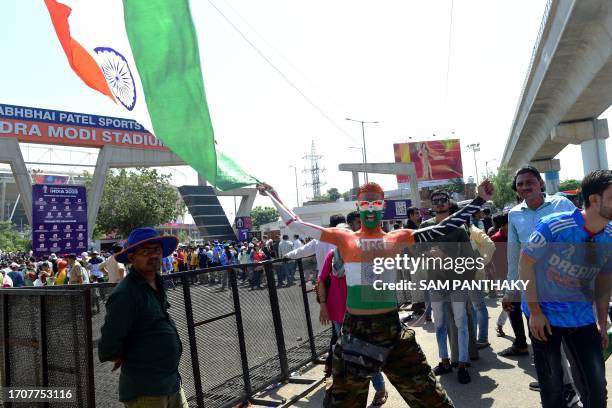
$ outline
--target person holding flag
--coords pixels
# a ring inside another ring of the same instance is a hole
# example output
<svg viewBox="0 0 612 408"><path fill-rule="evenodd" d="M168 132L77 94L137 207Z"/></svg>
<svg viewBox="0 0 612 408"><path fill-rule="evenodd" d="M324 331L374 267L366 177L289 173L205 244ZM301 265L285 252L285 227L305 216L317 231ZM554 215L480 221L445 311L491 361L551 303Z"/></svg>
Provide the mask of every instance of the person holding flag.
<svg viewBox="0 0 612 408"><path fill-rule="evenodd" d="M374 290L374 280L391 283L396 281L397 269L391 268L379 274L373 272L373 259L381 257L394 257L407 247L418 242L429 242L462 226L494 194L494 186L486 179L478 188L479 196L462 209L437 225L417 230L401 229L385 234L380 225L385 206L383 189L377 184L371 182L360 186L357 196L357 204L363 228L355 232L340 228L324 228L304 222L284 205L272 187L266 184L258 184L260 194L269 196L285 224L295 233L336 245L343 260L347 286L347 310L342 328L342 336L334 349L333 364L333 382L327 390L324 407L364 407L367 402L369 379L376 372L383 371L407 403L413 407L454 407L452 402L436 378L415 338L415 331L401 325L397 308L396 292L389 290Z"/></svg>

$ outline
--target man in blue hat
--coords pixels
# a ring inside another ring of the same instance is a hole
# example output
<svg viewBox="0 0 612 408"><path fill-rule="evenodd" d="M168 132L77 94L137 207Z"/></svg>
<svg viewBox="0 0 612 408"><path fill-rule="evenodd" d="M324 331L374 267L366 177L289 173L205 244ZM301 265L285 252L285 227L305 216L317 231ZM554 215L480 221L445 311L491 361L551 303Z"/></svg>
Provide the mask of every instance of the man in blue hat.
<svg viewBox="0 0 612 408"><path fill-rule="evenodd" d="M163 258L171 254L178 246L178 239L173 236L160 236L158 232L152 228L137 228L130 234L125 248L115 255L116 261L130 265L128 275L118 284L107 301L105 322L101 330L101 337L98 347L100 362L113 361L113 371L121 367L119 382L119 398L128 408L187 407L187 403L181 384L178 367L182 351L182 345L174 323L168 312L169 305L160 273Z"/></svg>

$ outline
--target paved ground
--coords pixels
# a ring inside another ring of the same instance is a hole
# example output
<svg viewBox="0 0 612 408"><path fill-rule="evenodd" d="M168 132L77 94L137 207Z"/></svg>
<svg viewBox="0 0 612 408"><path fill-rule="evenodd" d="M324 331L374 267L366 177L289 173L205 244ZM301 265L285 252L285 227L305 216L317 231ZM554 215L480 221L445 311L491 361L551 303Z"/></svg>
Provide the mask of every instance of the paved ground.
<svg viewBox="0 0 612 408"><path fill-rule="evenodd" d="M222 290L221 285L199 284L191 285L191 298L195 323L205 323L195 327L198 356L206 406L211 407L223 406L224 402L241 394L245 388L242 378L241 352L239 347L237 322L231 289ZM238 284L247 359L251 377L251 384L254 389L266 384L281 372L269 295L264 281L261 290L249 291L248 282ZM296 284L277 290L285 344L290 370L296 370L311 358L302 291L296 272ZM195 395L194 381L185 312L183 289L180 285L167 291L171 307L169 311L177 326L184 348L180 366L185 392L188 398ZM99 363L95 346L94 365L96 396L96 406L102 408L122 406L117 402L118 373L110 373L110 363ZM98 314L94 301L92 324L94 344L98 341L105 314L103 300ZM315 339L316 348L322 351L326 349L328 342L327 328L321 327L316 318L312 320L314 334L326 332ZM318 314L318 307L313 293L309 293L309 309ZM305 270L311 270L315 263L305 263ZM312 286L307 283L307 290ZM111 288L105 291L110 294Z"/></svg>
<svg viewBox="0 0 612 408"><path fill-rule="evenodd" d="M493 407L497 408L536 407L540 406L539 394L528 389L528 383L535 380L535 370L531 357L510 358L498 357L496 353L510 346L513 339L510 335L512 330L508 321L505 327L506 337L502 338L497 337L494 329L500 308L496 300L488 300L490 334L489 339L493 347L480 350L480 360L472 362L470 372L472 376L472 383L463 386L457 382L456 373L446 375L441 377L441 382L458 408L482 408ZM430 363L437 364L437 348L433 323L423 323L414 327L417 334L417 340L425 352ZM324 394L324 384L312 392L293 404L294 407L321 407ZM303 390L303 386L289 384L273 391L276 397L289 398ZM393 387L389 387L390 397L384 408L398 408L408 407ZM323 366L315 366L303 375L312 378L322 378ZM612 379L612 368L609 363L606 368L606 376L609 384ZM374 392L370 387L370 402Z"/></svg>

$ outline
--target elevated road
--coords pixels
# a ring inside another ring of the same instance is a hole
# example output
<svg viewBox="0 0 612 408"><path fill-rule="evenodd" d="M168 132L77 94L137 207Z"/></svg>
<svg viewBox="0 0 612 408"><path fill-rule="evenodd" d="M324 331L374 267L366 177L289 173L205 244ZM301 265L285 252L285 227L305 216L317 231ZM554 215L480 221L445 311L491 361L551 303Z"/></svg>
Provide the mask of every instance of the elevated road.
<svg viewBox="0 0 612 408"><path fill-rule="evenodd" d="M550 0L547 5L511 130L501 162L513 168L532 162L551 177L559 170L559 163L551 160L569 144L581 144L584 172L608 167L604 139L608 137L607 121L597 119L612 103L612 3L608 0Z"/></svg>

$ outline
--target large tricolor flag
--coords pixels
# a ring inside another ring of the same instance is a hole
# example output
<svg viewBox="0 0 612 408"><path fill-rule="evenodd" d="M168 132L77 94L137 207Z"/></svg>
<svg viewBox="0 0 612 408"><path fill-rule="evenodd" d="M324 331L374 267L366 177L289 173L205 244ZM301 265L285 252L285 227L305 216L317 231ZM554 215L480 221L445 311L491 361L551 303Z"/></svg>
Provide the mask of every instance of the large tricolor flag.
<svg viewBox="0 0 612 408"><path fill-rule="evenodd" d="M196 35L187 0L44 0L50 14L52 23L70 66L86 85L102 93L125 110L125 115L137 121L157 137L177 155L221 191L256 183L255 179L244 172L237 164L217 150L205 94Z"/></svg>

